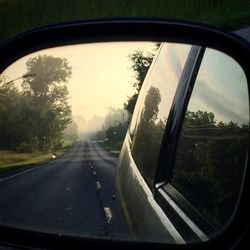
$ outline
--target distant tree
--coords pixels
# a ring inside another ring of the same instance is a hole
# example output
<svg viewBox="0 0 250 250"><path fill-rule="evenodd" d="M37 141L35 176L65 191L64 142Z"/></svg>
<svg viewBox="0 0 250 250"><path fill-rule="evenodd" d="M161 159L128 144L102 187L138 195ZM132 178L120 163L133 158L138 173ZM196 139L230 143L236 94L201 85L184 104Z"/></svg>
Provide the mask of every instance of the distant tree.
<svg viewBox="0 0 250 250"><path fill-rule="evenodd" d="M113 126L108 128L106 131L106 136L109 141L114 143L115 142L123 142L124 138L126 134L127 129L123 124L119 123L117 126Z"/></svg>
<svg viewBox="0 0 250 250"><path fill-rule="evenodd" d="M116 126L120 123L126 125L127 125L128 116L128 112L126 110L122 109L114 108L110 108L108 113L106 117L105 116L104 125L104 129L108 129L110 127Z"/></svg>
<svg viewBox="0 0 250 250"><path fill-rule="evenodd" d="M63 132L63 139L66 140L75 141L78 137L78 128L77 124L73 121L72 121Z"/></svg>
<svg viewBox="0 0 250 250"><path fill-rule="evenodd" d="M110 108L110 109L107 115L104 120L103 127L102 125L102 130L98 131L95 136L97 140L108 140L109 143L115 145L119 145L121 146L126 134L128 126L128 113L125 109L120 109Z"/></svg>

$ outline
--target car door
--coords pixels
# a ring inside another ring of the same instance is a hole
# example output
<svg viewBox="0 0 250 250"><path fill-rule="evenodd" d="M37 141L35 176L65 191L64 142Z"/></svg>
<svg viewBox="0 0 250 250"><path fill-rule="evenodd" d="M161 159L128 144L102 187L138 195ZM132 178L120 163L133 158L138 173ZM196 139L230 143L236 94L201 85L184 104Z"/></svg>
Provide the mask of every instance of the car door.
<svg viewBox="0 0 250 250"><path fill-rule="evenodd" d="M127 221L136 238L140 240L152 240L154 241L183 242L182 238L166 215L155 201L154 197L159 175L158 162L166 127L171 109L172 103L175 97L178 86L183 84L189 79L189 75L197 61L201 48L196 46L170 43L165 43L160 46L159 50L145 79L136 104L135 109L127 135L119 158L117 178L117 189L121 199L121 203Z"/></svg>
<svg viewBox="0 0 250 250"><path fill-rule="evenodd" d="M153 62L142 87L120 157L118 167L118 179L117 183L118 191L121 196L121 202L127 220L136 239L142 240L184 243L206 241L225 229L232 219L239 199L247 161L249 116L247 82L244 73L237 63L230 57L220 52L207 48L169 43L161 45L159 52Z"/></svg>
<svg viewBox="0 0 250 250"><path fill-rule="evenodd" d="M249 101L247 80L243 71L235 60L225 54L212 49L206 48L200 64L194 71L192 79L187 85L189 89L182 97L182 103L175 109L182 110L182 116L176 118L176 122L168 124L165 141L160 159L160 180L162 184L158 189L155 196L158 203L185 241L189 243L209 240L224 231L234 219L244 181L247 162L249 142Z"/></svg>

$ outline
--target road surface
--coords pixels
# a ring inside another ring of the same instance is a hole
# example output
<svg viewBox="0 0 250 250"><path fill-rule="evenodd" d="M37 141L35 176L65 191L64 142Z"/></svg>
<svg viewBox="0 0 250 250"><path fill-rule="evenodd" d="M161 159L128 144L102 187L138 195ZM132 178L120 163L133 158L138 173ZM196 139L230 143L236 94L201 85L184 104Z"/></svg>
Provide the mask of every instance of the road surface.
<svg viewBox="0 0 250 250"><path fill-rule="evenodd" d="M129 234L120 209L118 198L113 200L115 176L115 171L117 158L113 157L100 147L95 141L84 140L79 140L64 156L48 163L37 167L30 167L23 170L13 171L0 175L0 224L13 227L65 235L93 237L104 237L116 239L127 239Z"/></svg>

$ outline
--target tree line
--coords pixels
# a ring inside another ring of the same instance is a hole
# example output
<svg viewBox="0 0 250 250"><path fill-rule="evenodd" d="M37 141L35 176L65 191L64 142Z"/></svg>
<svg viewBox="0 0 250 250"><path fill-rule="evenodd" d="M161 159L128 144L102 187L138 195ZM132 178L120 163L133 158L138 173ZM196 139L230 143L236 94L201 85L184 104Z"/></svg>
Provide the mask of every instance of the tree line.
<svg viewBox="0 0 250 250"><path fill-rule="evenodd" d="M16 86L14 79L7 82L4 76L0 79L0 149L21 152L30 152L41 151L43 152L61 149L66 128L72 123L71 114L71 109L68 103L68 92L67 83L72 73L72 69L69 65L67 59L63 58L46 55L39 55L29 59L26 63L27 72L21 77L22 81L21 86ZM71 125L72 132L67 131L66 136L76 139L77 134L76 127Z"/></svg>
<svg viewBox="0 0 250 250"><path fill-rule="evenodd" d="M122 145L124 139L132 116L137 99L144 80L151 64L153 60L154 54L150 52L141 50L135 50L134 53L128 55L131 65L130 69L134 72L134 77L135 81L132 83L135 91L124 103L124 109L111 109L109 113L106 117L103 125L103 129L97 132L96 137L97 139L101 140L105 139L114 144L114 143ZM156 42L155 46L155 50L159 49L160 44ZM125 119L123 118L125 113Z"/></svg>
<svg viewBox="0 0 250 250"><path fill-rule="evenodd" d="M240 191L244 176L245 162L247 157L249 124L238 124L233 121L226 122L217 120L213 112L202 110L192 111L188 110L186 113L177 148L172 174L171 184L206 218L218 229L223 227L229 220L234 210ZM151 87L148 91L144 104L145 106L143 114L132 145L132 154L140 170L148 183L153 184L154 170L156 166L163 134L166 126L166 120L162 120L158 121L157 117L158 113L158 107L161 100L161 95L158 88ZM135 80L134 84L135 92L124 104L124 108L132 115L137 98L145 77L154 55L140 51L135 51L130 57L132 64L132 68L135 73Z"/></svg>

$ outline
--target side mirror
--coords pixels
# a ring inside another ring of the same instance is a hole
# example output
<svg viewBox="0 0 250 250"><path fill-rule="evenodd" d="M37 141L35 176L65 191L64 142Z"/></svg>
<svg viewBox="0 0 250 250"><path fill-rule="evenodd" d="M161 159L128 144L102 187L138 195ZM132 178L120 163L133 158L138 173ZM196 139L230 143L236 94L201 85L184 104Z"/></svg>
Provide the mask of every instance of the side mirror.
<svg viewBox="0 0 250 250"><path fill-rule="evenodd" d="M224 249L241 244L249 224L248 184L249 174L248 162L249 146L249 62L250 50L248 44L235 35L224 31L196 24L162 20L108 20L79 22L36 29L17 36L0 47L0 168L0 241L8 245L50 248L55 246L61 248L77 248L87 244L115 247L128 243L136 246L157 247L165 246L173 249L198 247L207 248L222 245Z"/></svg>

